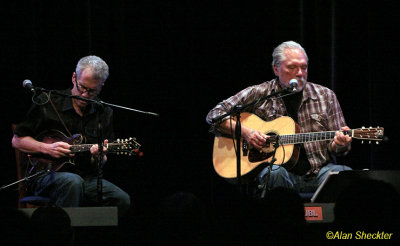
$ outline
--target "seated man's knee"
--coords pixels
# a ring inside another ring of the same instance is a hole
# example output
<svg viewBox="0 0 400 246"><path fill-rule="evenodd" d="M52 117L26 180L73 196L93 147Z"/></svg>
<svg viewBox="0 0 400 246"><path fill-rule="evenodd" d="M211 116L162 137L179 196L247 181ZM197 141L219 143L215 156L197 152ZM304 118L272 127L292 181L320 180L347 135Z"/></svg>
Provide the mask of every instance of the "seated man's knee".
<svg viewBox="0 0 400 246"><path fill-rule="evenodd" d="M280 166L273 166L271 173L269 166L267 170L264 174L263 177L264 181L269 175L270 177L270 179L273 180L283 178L289 175L288 174L287 170L284 167Z"/></svg>
<svg viewBox="0 0 400 246"><path fill-rule="evenodd" d="M329 167L329 171L332 172L337 172L349 170L351 170L353 169L349 167L344 165L332 165Z"/></svg>
<svg viewBox="0 0 400 246"><path fill-rule="evenodd" d="M283 175L287 175L288 173L288 171L282 166L274 166L272 169L271 175L278 175L282 176Z"/></svg>
<svg viewBox="0 0 400 246"><path fill-rule="evenodd" d="M64 185L78 187L82 187L84 182L84 179L80 176L76 174L72 173L63 173L59 175L58 180L57 182Z"/></svg>
<svg viewBox="0 0 400 246"><path fill-rule="evenodd" d="M129 209L131 205L131 200L129 194L128 194L125 192L122 191L118 193L115 198L116 198L117 202L118 212L119 216L121 216L125 214Z"/></svg>
<svg viewBox="0 0 400 246"><path fill-rule="evenodd" d="M270 187L281 186L289 187L292 185L291 184L288 172L284 167L280 166L274 165L271 172L269 171L270 169L269 167L263 170L263 171L260 176L260 182L263 183L268 182Z"/></svg>

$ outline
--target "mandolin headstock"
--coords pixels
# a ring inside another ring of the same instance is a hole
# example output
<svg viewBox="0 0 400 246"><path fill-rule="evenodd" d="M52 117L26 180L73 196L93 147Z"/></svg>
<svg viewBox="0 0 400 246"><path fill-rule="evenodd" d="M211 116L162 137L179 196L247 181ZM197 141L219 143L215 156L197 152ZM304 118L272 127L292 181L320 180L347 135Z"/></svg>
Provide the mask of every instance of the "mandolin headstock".
<svg viewBox="0 0 400 246"><path fill-rule="evenodd" d="M118 139L111 144L109 146L109 150L110 150L118 155L125 155L132 156L134 155L143 156L143 152L139 151L141 146L136 140L136 138L131 137L128 139Z"/></svg>

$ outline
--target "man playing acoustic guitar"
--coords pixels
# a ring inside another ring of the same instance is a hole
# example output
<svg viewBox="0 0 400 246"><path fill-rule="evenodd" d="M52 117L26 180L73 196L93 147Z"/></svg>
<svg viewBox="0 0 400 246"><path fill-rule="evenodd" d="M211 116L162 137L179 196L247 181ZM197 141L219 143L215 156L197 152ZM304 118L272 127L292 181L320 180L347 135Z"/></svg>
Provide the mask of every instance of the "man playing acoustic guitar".
<svg viewBox="0 0 400 246"><path fill-rule="evenodd" d="M285 128L280 117L289 116L300 126L299 131L303 133L329 131L333 131L332 141L319 141L322 140L300 142L298 151L286 152L291 148L288 146L276 152L277 155L282 154L281 158L277 158L270 173L270 166L264 167L256 177L257 187L256 196L260 195L261 187L267 182L269 188L280 186L292 188L300 192L314 192L331 171L351 170L349 167L335 164L335 156L347 154L351 147L352 138L341 131L351 130L346 125L344 117L338 101L334 92L327 88L307 81L308 63L308 57L302 46L295 42L289 41L281 44L273 50L273 58L272 67L277 78L261 84L248 87L235 95L221 102L207 114L207 121L211 126L211 131L218 135L231 135L235 128L236 121L227 117L220 122L213 123L212 120L228 112L236 105L244 105L284 88L290 87L290 80L297 79L297 92L285 97L274 97L260 102L248 108L246 112L253 113L260 122L264 121L268 122L276 120L276 128ZM263 152L267 147L271 148L272 143L268 143L272 136L256 128L263 123L248 124L244 122L241 126L242 136L251 151ZM215 152L218 146L214 146L214 165L221 160L222 156L216 156ZM292 154L296 165L280 165L290 161ZM280 133L279 129L269 129L273 133ZM221 172L226 168L222 163ZM235 162L233 162L233 170L235 170ZM242 168L247 168L244 164Z"/></svg>
<svg viewBox="0 0 400 246"><path fill-rule="evenodd" d="M98 157L98 145L93 143L98 143L98 114L102 120L102 138L111 140L114 136L112 123L113 113L112 109L108 107L101 108L92 103L48 93L42 93L30 110L25 120L18 125L12 140L13 147L33 156L39 156L41 160L48 159L45 166L41 168L42 162L36 163L35 169L48 169L50 164L54 167L58 160L62 161L74 156L74 170L62 170L65 166L57 172L52 172L34 179L29 186L34 195L50 197L59 207L78 207L84 200L90 203L99 201L97 190L97 176L96 161ZM100 58L96 56L88 56L80 59L72 76L72 88L60 92L64 94L73 95L96 100L109 74L108 65ZM113 184L103 179L102 186L102 205L117 206L119 215L123 214L130 208L130 198L128 194ZM80 133L89 145L87 153L77 153L72 151L73 143L63 139L75 139L76 133ZM106 161L107 148L105 146L103 161ZM108 145L108 140L104 140L104 146ZM65 137L60 133L64 131Z"/></svg>

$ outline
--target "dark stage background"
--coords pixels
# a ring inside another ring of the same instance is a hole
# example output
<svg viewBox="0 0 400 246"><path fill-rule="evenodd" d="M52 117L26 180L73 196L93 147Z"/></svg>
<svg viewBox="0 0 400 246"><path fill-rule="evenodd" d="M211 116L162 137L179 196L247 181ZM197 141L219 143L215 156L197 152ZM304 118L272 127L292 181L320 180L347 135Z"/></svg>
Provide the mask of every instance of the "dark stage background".
<svg viewBox="0 0 400 246"><path fill-rule="evenodd" d="M19 122L23 118L31 103L30 94L22 88L22 81L29 78L35 86L51 89L61 89L71 86L71 77L78 59L91 53L101 57L110 65L110 75L101 95L104 101L137 109L159 113L162 117L156 118L114 108L116 135L122 137L135 136L143 146L144 156L140 158L112 158L105 168L105 177L130 192L136 211L145 211L167 195L180 191L192 192L213 208L236 192L234 187L223 180L213 171L212 158L213 135L209 133L205 119L207 112L220 101L248 86L272 79L271 58L272 49L285 40L295 40L304 46L310 59L309 80L331 88L336 92L349 126L355 128L363 126L383 126L389 140L379 145L364 145L354 140L352 152L340 162L356 169L399 169L396 153L398 133L395 129L398 109L399 78L398 74L399 9L394 1L300 1L278 0L255 4L226 1L128 1L124 0L102 1L6 1L1 4L2 25L1 30L1 101L2 105L1 128L1 185L16 181L14 154L11 144L11 124ZM3 205L16 206L16 191L10 189L0 194Z"/></svg>

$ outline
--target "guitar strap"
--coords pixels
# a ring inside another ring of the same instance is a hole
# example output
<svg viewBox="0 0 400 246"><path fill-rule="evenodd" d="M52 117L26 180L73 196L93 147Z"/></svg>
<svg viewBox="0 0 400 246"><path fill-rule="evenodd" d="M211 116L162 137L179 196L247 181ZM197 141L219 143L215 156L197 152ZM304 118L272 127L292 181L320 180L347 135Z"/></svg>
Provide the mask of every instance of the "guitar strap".
<svg viewBox="0 0 400 246"><path fill-rule="evenodd" d="M74 139L73 135L71 133L67 127L65 123L61 117L57 109L53 103L51 99L51 97L49 94L49 100L52 107L56 113L60 121L64 127L70 138L71 136L71 139Z"/></svg>

